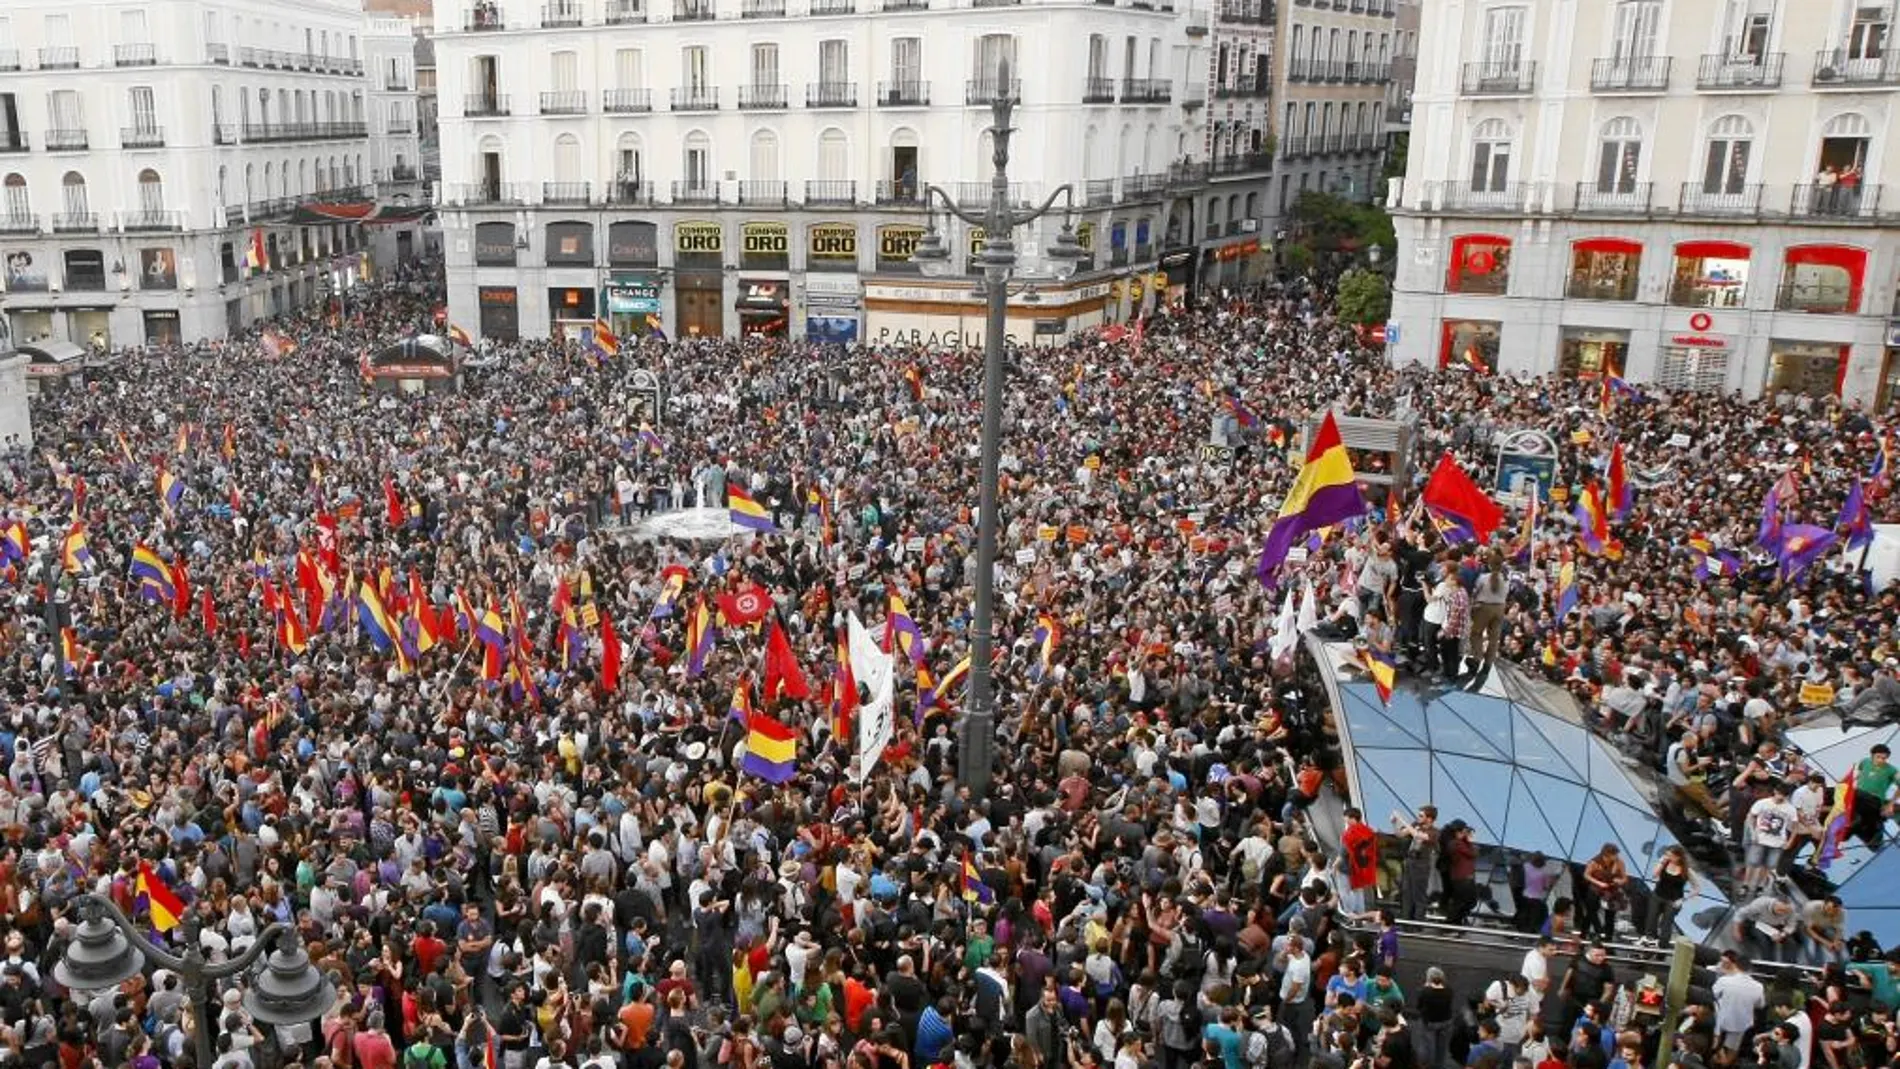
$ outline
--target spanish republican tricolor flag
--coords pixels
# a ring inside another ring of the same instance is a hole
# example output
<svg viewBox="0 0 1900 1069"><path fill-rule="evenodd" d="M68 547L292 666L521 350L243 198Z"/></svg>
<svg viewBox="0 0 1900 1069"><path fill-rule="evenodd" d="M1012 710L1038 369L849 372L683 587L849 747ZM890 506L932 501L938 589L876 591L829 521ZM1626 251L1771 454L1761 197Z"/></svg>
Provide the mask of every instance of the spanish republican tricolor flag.
<svg viewBox="0 0 1900 1069"><path fill-rule="evenodd" d="M782 784L793 778L797 771L796 732L789 726L761 712L750 713L747 749L740 766L742 771L774 784Z"/></svg>
<svg viewBox="0 0 1900 1069"><path fill-rule="evenodd" d="M148 862L140 860L135 883L135 894L146 899L150 916L153 926L163 933L180 925L185 906L183 902L151 867Z"/></svg>
<svg viewBox="0 0 1900 1069"><path fill-rule="evenodd" d="M736 484L728 483L728 503L730 520L734 525L764 532L777 531L776 526L770 514Z"/></svg>
<svg viewBox="0 0 1900 1069"><path fill-rule="evenodd" d="M1267 537L1256 571L1261 583L1271 589L1290 549L1312 532L1359 517L1368 507L1356 484L1356 477L1333 415L1329 409L1309 446L1304 462Z"/></svg>

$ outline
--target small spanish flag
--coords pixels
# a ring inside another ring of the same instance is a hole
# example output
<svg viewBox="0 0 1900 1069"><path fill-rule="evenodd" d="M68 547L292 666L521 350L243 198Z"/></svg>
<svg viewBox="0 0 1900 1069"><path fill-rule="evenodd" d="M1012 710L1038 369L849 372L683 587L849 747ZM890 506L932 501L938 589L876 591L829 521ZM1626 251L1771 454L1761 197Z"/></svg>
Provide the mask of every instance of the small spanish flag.
<svg viewBox="0 0 1900 1069"><path fill-rule="evenodd" d="M1394 688L1396 673L1396 666L1389 652L1381 649L1369 647L1362 651L1362 662L1383 703L1389 705Z"/></svg>
<svg viewBox="0 0 1900 1069"><path fill-rule="evenodd" d="M994 901L994 892L980 879L980 874L969 853L965 851L962 861L961 891L965 901L989 904Z"/></svg>
<svg viewBox="0 0 1900 1069"><path fill-rule="evenodd" d="M153 926L163 933L180 925L185 906L183 902L151 867L148 862L140 860L135 883L135 895L145 897Z"/></svg>

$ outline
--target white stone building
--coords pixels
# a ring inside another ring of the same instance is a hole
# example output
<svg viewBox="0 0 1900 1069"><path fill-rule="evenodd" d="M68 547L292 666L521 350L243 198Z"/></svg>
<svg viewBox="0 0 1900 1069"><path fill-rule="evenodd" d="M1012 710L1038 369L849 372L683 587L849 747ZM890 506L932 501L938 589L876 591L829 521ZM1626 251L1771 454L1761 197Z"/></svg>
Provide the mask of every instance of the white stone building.
<svg viewBox="0 0 1900 1069"><path fill-rule="evenodd" d="M60 338L84 345L216 337L265 315L317 299L327 286L345 285L359 273L360 228L351 224L290 225L299 208L315 201L363 200L371 195L371 147L366 122L365 19L357 0L175 0L136 5L89 0L13 0L0 6L0 247L3 319L14 342ZM246 264L254 235L263 262Z"/></svg>
<svg viewBox="0 0 1900 1069"><path fill-rule="evenodd" d="M1327 192L1360 202L1371 200L1382 171L1386 136L1386 90L1399 41L1395 32L1396 0L1279 0L1279 49L1281 56L1274 93L1279 109L1272 216L1284 215L1303 191Z"/></svg>
<svg viewBox="0 0 1900 1069"><path fill-rule="evenodd" d="M1196 216L1209 185L1201 100L1189 101L1190 76L1204 94L1208 12L1182 0L460 0L435 6L444 235L451 319L475 335L542 336L606 318L621 335L659 328L675 335L763 332L838 338L981 335L981 312L968 283L921 280L908 256L924 227L923 188L935 184L969 207L989 192L988 101L1003 91L1018 96L1011 173L1015 201L1039 203L1065 183L1074 185L1077 232L1095 258L1067 284L1044 278L1036 304L1012 305L1011 331L1023 337L1057 337L1152 301L1160 274L1177 294L1194 280L1206 239ZM1039 254L1060 216L1018 236L1025 276L1047 270ZM946 239L966 250L973 234L957 222Z"/></svg>
<svg viewBox="0 0 1900 1069"><path fill-rule="evenodd" d="M1592 376L1606 371L1675 388L1825 395L1886 407L1897 373L1890 322L1900 258L1900 183L1890 183L1885 148L1900 121L1900 54L1894 43L1895 0L1631 0L1537 3L1520 0L1425 0L1407 175L1395 188L1399 246L1390 352L1395 360L1479 363L1497 371Z"/></svg>

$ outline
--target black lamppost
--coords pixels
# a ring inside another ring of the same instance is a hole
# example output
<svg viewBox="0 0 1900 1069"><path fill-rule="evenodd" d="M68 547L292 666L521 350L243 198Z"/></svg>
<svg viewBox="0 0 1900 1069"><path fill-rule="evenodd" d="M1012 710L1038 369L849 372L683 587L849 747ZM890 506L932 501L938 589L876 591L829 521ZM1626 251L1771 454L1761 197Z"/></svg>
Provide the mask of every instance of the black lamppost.
<svg viewBox="0 0 1900 1069"><path fill-rule="evenodd" d="M54 978L72 992L109 991L142 972L148 962L177 973L194 1008L196 1066L209 1069L215 1058L212 1036L216 982L249 973L242 1004L254 1020L267 1025L286 1026L318 1020L336 1003L335 987L312 965L294 926L280 922L269 925L243 954L220 963L207 963L196 946L177 956L152 943L109 898L89 893L76 899L82 919L73 940L54 969ZM270 947L277 946L260 969L252 968Z"/></svg>
<svg viewBox="0 0 1900 1069"><path fill-rule="evenodd" d="M981 438L978 537L968 694L959 730L958 780L979 800L986 794L993 768L995 701L992 673L994 581L998 528L998 478L1004 381L1008 284L1017 260L1013 231L1050 215L1058 199L1064 202L1062 231L1044 254L1057 278L1068 278L1087 254L1076 242L1072 226L1073 188L1065 183L1037 208L1012 208L1009 177L1010 116L1016 102L1007 59L999 65L992 103L993 172L988 207L982 214L965 212L939 186L924 187L925 206L939 201L946 213L983 230L983 247L975 260L981 267L987 311ZM946 275L952 266L933 212L927 232L912 258L927 275Z"/></svg>

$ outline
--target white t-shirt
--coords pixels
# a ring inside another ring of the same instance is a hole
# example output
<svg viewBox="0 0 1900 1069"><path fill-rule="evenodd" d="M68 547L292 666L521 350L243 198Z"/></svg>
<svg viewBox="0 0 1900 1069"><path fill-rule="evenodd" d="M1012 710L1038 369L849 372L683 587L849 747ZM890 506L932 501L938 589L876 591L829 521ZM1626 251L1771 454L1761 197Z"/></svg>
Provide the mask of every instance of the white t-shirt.
<svg viewBox="0 0 1900 1069"><path fill-rule="evenodd" d="M1770 849L1785 848L1792 836L1798 815L1794 807L1784 800L1779 802L1773 796L1757 800L1748 812L1748 825L1755 843Z"/></svg>
<svg viewBox="0 0 1900 1069"><path fill-rule="evenodd" d="M1289 956L1287 962L1280 990L1282 1002L1300 998L1310 998L1311 968L1311 957L1303 954L1297 957Z"/></svg>
<svg viewBox="0 0 1900 1069"><path fill-rule="evenodd" d="M1529 980L1533 990L1537 990L1540 983L1546 983L1548 979L1548 961L1540 950L1534 948L1526 952L1518 972Z"/></svg>

